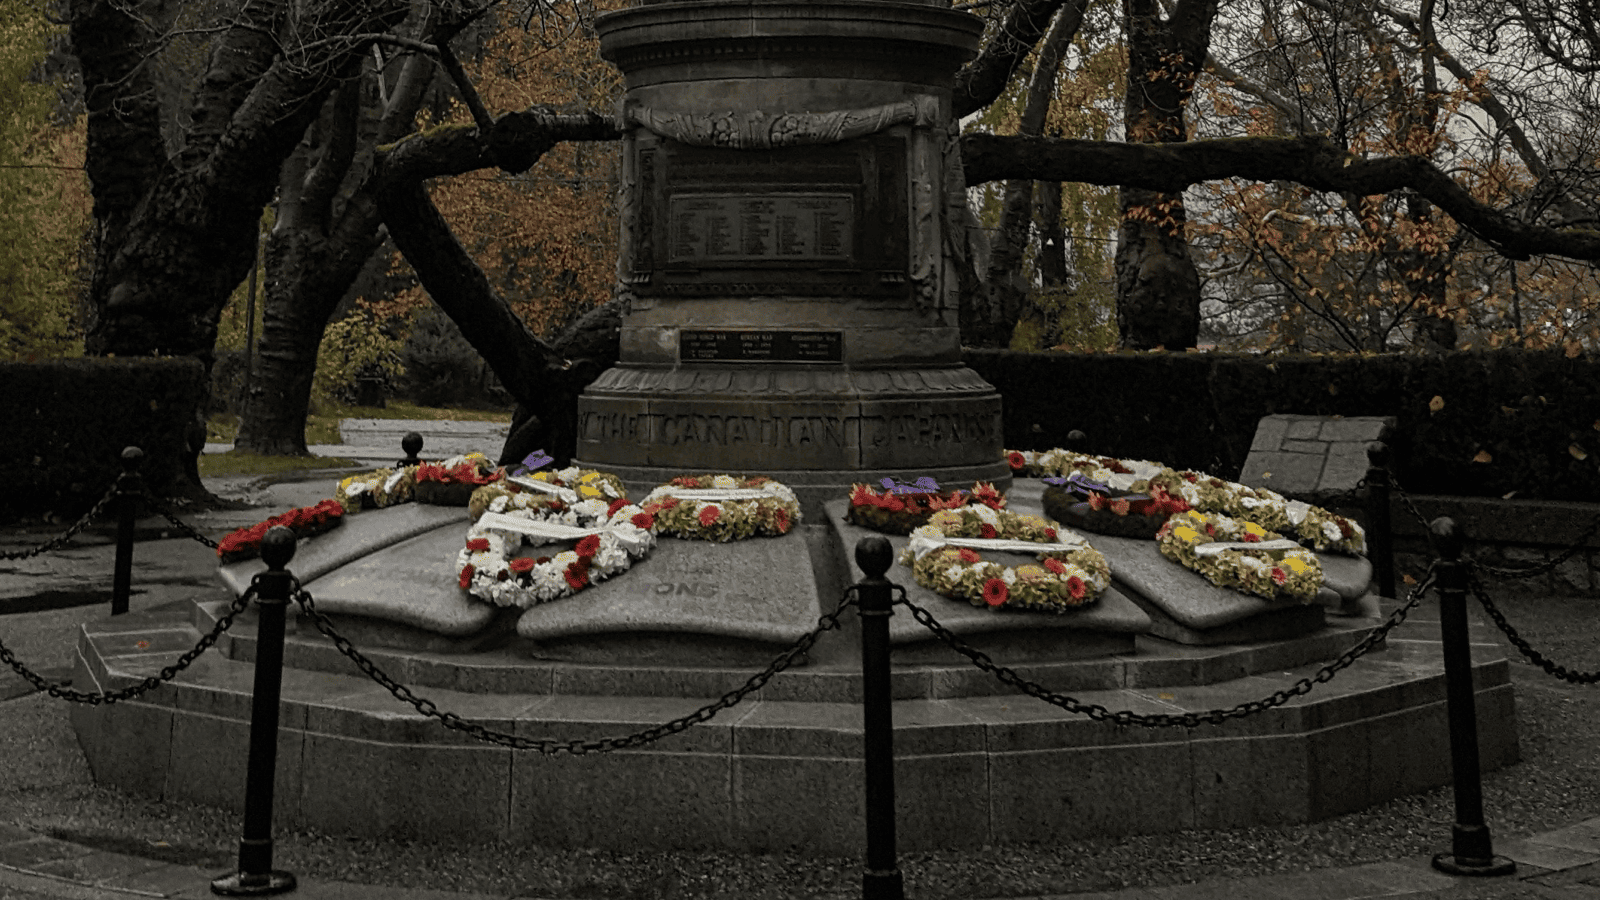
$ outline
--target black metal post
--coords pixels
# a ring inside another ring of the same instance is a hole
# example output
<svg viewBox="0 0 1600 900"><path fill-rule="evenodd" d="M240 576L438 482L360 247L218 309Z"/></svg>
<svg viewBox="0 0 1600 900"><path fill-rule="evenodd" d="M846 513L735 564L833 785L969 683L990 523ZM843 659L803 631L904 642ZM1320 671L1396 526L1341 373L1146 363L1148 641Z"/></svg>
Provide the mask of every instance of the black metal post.
<svg viewBox="0 0 1600 900"><path fill-rule="evenodd" d="M293 873L272 870L272 817L286 610L292 594L294 578L285 568L295 553L294 531L280 525L270 529L262 542L261 555L269 568L255 579L259 614L250 741L242 838L240 844L238 871L212 879L212 893L230 896L263 896L291 891L297 886Z"/></svg>
<svg viewBox="0 0 1600 900"><path fill-rule="evenodd" d="M402 451L407 455L395 464L400 467L417 465L421 462L419 455L424 443L422 436L417 432L412 431L406 434L402 439Z"/></svg>
<svg viewBox="0 0 1600 900"><path fill-rule="evenodd" d="M1440 599L1440 620L1445 668L1456 818L1453 828L1452 852L1435 855L1432 865L1437 869L1454 875L1493 876L1512 874L1516 863L1504 857L1494 857L1490 830L1484 823L1476 719L1466 607L1467 579L1466 565L1460 560L1466 536L1450 517L1434 519L1430 529L1441 556L1437 570Z"/></svg>
<svg viewBox="0 0 1600 900"><path fill-rule="evenodd" d="M118 513L118 527L113 579L111 615L125 614L129 609L135 521L138 507L138 494L142 489L142 479L139 470L144 455L141 449L130 445L122 451L121 460L123 471L118 480L117 487L121 493L116 502Z"/></svg>
<svg viewBox="0 0 1600 900"><path fill-rule="evenodd" d="M855 548L856 561L865 576L857 587L862 634L865 795L867 842L867 864L863 879L863 900L904 900L903 881L896 860L892 702L890 671L889 618L892 614L892 584L884 576L893 560L893 549L886 538L873 536L862 539Z"/></svg>
<svg viewBox="0 0 1600 900"><path fill-rule="evenodd" d="M1374 441L1367 446L1369 466L1366 476L1366 495L1367 521L1366 536L1368 557L1372 564L1379 597L1395 598L1395 577L1391 515L1391 485L1389 469L1389 448L1382 441Z"/></svg>

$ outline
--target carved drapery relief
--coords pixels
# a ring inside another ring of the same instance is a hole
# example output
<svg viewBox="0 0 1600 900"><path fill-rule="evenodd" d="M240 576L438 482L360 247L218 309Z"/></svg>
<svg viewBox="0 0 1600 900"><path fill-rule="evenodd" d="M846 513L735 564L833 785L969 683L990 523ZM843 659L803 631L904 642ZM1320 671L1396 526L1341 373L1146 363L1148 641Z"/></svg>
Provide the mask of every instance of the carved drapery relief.
<svg viewBox="0 0 1600 900"><path fill-rule="evenodd" d="M907 100L878 106L818 113L792 113L770 114L760 111L695 114L659 110L630 100L623 109L625 124L641 126L659 135L694 146L734 149L767 149L833 143L876 133L896 125L932 126L938 119L938 104L934 97L920 96Z"/></svg>

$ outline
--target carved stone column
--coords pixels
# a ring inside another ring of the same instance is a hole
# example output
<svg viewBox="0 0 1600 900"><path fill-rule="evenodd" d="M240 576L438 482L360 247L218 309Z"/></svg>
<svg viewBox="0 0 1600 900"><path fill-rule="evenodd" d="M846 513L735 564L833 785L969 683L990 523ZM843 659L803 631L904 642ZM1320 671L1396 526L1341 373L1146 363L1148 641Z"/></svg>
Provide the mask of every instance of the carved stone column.
<svg viewBox="0 0 1600 900"><path fill-rule="evenodd" d="M605 373L580 399L578 457L643 488L682 472L726 471L773 475L793 485L811 509L855 480L932 475L943 482L1002 481L1000 397L960 360L956 280L946 263L949 245L961 236L946 221L961 199L948 97L954 71L976 51L982 21L937 5L860 0L648 4L599 18L603 53L627 76L619 291L629 299L619 365Z"/></svg>

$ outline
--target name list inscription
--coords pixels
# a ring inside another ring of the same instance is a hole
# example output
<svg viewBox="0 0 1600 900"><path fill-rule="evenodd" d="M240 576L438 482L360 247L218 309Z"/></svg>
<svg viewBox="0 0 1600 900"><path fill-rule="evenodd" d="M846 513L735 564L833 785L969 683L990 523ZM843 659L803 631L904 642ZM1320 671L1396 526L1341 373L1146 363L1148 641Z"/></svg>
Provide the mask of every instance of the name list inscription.
<svg viewBox="0 0 1600 900"><path fill-rule="evenodd" d="M679 332L679 359L683 361L718 362L837 362L842 360L842 333L838 331L775 331L697 330L684 329Z"/></svg>
<svg viewBox="0 0 1600 900"><path fill-rule="evenodd" d="M791 193L757 195L681 193L670 197L670 258L671 263L777 261L848 261L853 253L854 202L851 194Z"/></svg>

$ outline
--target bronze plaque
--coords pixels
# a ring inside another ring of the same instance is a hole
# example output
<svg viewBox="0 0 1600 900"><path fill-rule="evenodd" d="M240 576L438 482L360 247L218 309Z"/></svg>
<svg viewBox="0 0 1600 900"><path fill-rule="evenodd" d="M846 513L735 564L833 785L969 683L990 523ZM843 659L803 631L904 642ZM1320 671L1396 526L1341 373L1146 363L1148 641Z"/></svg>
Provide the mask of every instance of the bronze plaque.
<svg viewBox="0 0 1600 900"><path fill-rule="evenodd" d="M692 330L680 330L679 359L685 362L838 362L842 360L842 333L838 331L802 331Z"/></svg>
<svg viewBox="0 0 1600 900"><path fill-rule="evenodd" d="M761 295L909 297L909 223L908 146L906 136L892 131L836 144L764 150L695 147L650 134L639 138L639 210L633 284L640 294L650 296Z"/></svg>
<svg viewBox="0 0 1600 900"><path fill-rule="evenodd" d="M823 261L848 262L852 254L854 224L853 199L849 194L698 194L685 192L671 197L670 264L745 261Z"/></svg>

